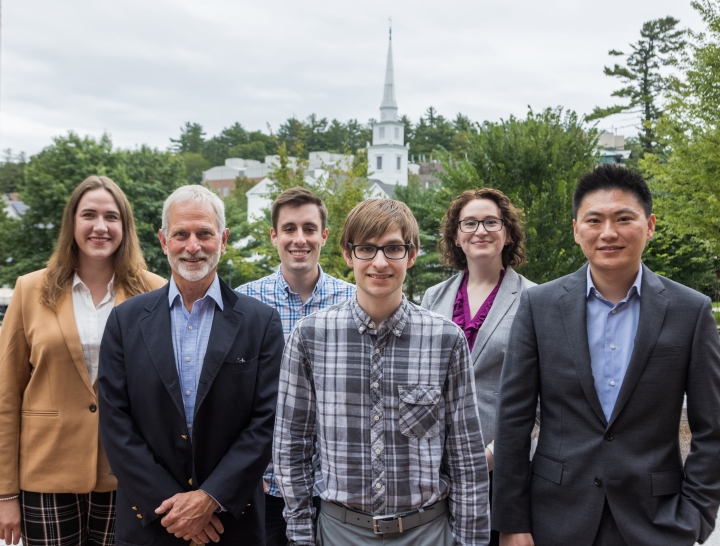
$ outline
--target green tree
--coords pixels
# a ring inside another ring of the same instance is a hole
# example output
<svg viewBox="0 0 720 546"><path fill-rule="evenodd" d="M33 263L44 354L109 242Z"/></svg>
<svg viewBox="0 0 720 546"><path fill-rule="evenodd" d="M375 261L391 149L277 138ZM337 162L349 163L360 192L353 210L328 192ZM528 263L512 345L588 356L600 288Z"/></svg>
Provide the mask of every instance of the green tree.
<svg viewBox="0 0 720 546"><path fill-rule="evenodd" d="M177 139L170 139L172 143L171 149L179 153L189 153L200 154L203 150L205 133L201 124L186 122L185 126L181 128L181 136Z"/></svg>
<svg viewBox="0 0 720 546"><path fill-rule="evenodd" d="M395 191L394 198L408 205L418 222L420 233L420 252L413 267L408 270L405 281L404 291L408 299L419 304L427 288L439 283L448 278L454 271L441 266L439 253L437 247L440 230L440 222L446 210L447 199L445 195L446 191L443 187L432 187L426 190L422 186L418 176L409 175L408 186L398 186Z"/></svg>
<svg viewBox="0 0 720 546"><path fill-rule="evenodd" d="M13 154L11 149L7 149L3 153L2 161L0 161L0 194L15 192L21 183L24 175L24 169L26 161L25 156L22 152L16 156Z"/></svg>
<svg viewBox="0 0 720 546"><path fill-rule="evenodd" d="M669 85L669 78L662 73L662 69L672 64L676 55L687 45L684 39L685 31L676 29L680 21L670 16L645 22L641 30L641 38L636 44L629 44L633 52L627 56L626 67L615 64L612 68L604 66L604 72L607 76L619 78L625 86L612 93L612 96L629 100L629 103L603 108L597 106L587 120L599 119L622 112L640 113L642 120L642 130L639 135L643 150L652 153L657 143L654 125L662 114L660 102ZM610 50L609 55L617 57L626 56L622 51Z"/></svg>
<svg viewBox="0 0 720 546"><path fill-rule="evenodd" d="M243 144L239 144L233 147L229 151L230 157L240 158L261 161L263 161L268 154L265 145L263 141L256 140Z"/></svg>
<svg viewBox="0 0 720 546"><path fill-rule="evenodd" d="M202 172L209 169L213 166L200 153L190 152L186 152L181 154L180 154L184 163L186 174L186 180L188 184L200 184L202 181Z"/></svg>
<svg viewBox="0 0 720 546"><path fill-rule="evenodd" d="M595 166L594 148L597 137L595 130L588 130L575 113L557 108L536 113L530 110L526 119L518 119L513 116L498 123L485 122L476 134L471 136L467 160L453 161L449 153L441 157L447 172L439 173L446 193L439 192L437 197L446 207L451 199L467 189L489 187L503 191L524 214L528 262L522 273L535 282L545 282L572 272L584 262L584 256L574 241L572 226L572 194L578 178Z"/></svg>

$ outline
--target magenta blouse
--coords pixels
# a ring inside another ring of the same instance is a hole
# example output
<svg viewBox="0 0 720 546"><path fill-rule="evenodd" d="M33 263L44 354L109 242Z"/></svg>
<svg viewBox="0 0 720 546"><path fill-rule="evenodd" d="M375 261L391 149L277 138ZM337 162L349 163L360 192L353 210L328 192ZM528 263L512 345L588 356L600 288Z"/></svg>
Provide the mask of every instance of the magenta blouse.
<svg viewBox="0 0 720 546"><path fill-rule="evenodd" d="M472 352L478 332L490 311L499 290L505 274L505 270L501 270L499 279L497 284L472 319L470 315L469 301L467 289L469 274L467 268L464 273L464 277L455 299L452 321L456 324L464 331L468 344L470 352Z"/></svg>

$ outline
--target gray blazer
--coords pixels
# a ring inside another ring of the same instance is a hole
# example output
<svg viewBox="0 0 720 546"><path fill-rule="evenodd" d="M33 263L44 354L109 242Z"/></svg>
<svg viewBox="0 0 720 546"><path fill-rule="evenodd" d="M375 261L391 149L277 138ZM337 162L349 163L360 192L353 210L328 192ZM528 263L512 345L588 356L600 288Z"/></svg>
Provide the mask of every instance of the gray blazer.
<svg viewBox="0 0 720 546"><path fill-rule="evenodd" d="M713 529L720 499L720 342L709 298L643 268L639 321L632 354L611 418L606 420L597 394L592 373L586 322L586 265L575 273L524 292L515 318L501 378L499 416L495 448L494 491L502 493L493 497L493 529L508 532L532 532L536 546L560 545L591 546L595 537L606 500L626 544L688 546L705 540ZM680 453L678 429L685 392L693 445L684 465ZM542 429L532 465L521 454L527 450L539 395L543 420Z"/></svg>
<svg viewBox="0 0 720 546"><path fill-rule="evenodd" d="M508 266L496 298L486 319L478 333L471 355L474 371L478 406L484 443L489 444L495 437L500 376L509 338L510 329L519 303L521 293L535 284L516 272ZM455 299L464 276L464 271L443 282L427 289L420 306L452 320Z"/></svg>

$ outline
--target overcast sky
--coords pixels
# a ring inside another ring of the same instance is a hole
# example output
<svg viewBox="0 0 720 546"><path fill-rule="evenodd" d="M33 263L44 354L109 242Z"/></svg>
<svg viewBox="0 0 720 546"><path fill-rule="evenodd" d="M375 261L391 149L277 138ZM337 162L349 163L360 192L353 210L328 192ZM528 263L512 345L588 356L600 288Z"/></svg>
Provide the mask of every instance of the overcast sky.
<svg viewBox="0 0 720 546"><path fill-rule="evenodd" d="M528 104L536 110L559 105L584 114L597 105L607 106L620 82L603 75L603 66L614 61L606 53L613 48L628 51L627 45L638 40L642 22L672 14L682 25L701 30L702 22L686 0L609 0L593 2L579 0L457 1L423 1L370 0L353 2L269 0L252 2L232 0L3 0L0 61L0 148L33 154L51 144L51 138L72 131L97 137L107 131L117 147L132 147L145 143L165 150L187 120L202 124L209 136L237 121L250 130L275 128L289 117L306 118L311 112L327 118L368 120L379 115L387 47L388 17L392 16L396 90L399 112L416 121L430 105L450 119L460 111L478 122L525 115ZM625 115L603 122L602 127L620 127L619 134L634 134L633 117Z"/></svg>

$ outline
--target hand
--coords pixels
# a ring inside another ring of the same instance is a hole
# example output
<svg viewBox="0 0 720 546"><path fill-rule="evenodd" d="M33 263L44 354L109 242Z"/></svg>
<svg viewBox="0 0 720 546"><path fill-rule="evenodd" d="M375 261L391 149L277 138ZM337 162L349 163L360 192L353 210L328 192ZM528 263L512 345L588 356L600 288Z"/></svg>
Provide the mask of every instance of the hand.
<svg viewBox="0 0 720 546"><path fill-rule="evenodd" d="M267 480L263 479L263 489L265 494L269 494L269 490L270 490Z"/></svg>
<svg viewBox="0 0 720 546"><path fill-rule="evenodd" d="M0 540L4 540L7 545L17 545L20 541L20 511L19 498L0 502Z"/></svg>
<svg viewBox="0 0 720 546"><path fill-rule="evenodd" d="M487 448L485 450L485 454L487 462L488 472L492 472L494 465L494 456L492 452Z"/></svg>
<svg viewBox="0 0 720 546"><path fill-rule="evenodd" d="M500 546L534 546L534 541L530 533L502 533L501 531L499 538Z"/></svg>
<svg viewBox="0 0 720 546"><path fill-rule="evenodd" d="M168 513L160 521L168 532L184 540L189 540L205 531L218 505L208 494L199 490L177 494L166 500L154 512L158 514Z"/></svg>
<svg viewBox="0 0 720 546"><path fill-rule="evenodd" d="M184 540L191 540L197 544L206 544L211 541L214 542L219 542L220 538L219 534L223 534L224 528L220 520L215 513L210 517L210 521L202 531L197 535L188 539L183 536Z"/></svg>

